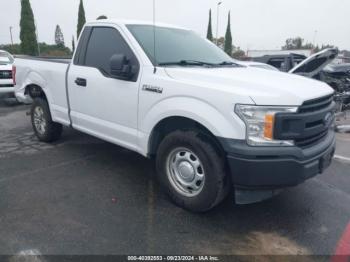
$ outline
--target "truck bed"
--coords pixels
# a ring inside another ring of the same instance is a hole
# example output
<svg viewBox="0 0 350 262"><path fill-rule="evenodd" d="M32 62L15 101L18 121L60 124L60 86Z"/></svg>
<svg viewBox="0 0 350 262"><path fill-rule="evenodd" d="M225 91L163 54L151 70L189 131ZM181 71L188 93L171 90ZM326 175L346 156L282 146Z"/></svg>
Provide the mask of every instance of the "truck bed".
<svg viewBox="0 0 350 262"><path fill-rule="evenodd" d="M32 85L36 85L45 88L47 91L46 95L49 102L53 119L62 123L69 123L67 98L66 79L66 75L71 59L67 58L41 57L23 56L16 56L14 64L16 68L16 84L15 88L16 96L19 101L27 103L31 102L25 89L29 81Z"/></svg>
<svg viewBox="0 0 350 262"><path fill-rule="evenodd" d="M67 57L61 58L63 57L38 57L22 55L16 55L15 58L30 60L40 61L56 63L60 63L69 64L71 62L71 58L69 57L65 58Z"/></svg>

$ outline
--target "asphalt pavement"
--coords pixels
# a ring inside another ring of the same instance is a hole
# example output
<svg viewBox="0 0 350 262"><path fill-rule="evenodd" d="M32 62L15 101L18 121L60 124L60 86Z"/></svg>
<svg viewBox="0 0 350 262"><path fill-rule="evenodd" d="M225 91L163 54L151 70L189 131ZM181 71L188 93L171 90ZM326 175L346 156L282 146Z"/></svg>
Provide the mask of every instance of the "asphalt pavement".
<svg viewBox="0 0 350 262"><path fill-rule="evenodd" d="M331 255L342 248L341 240L347 233L346 229L350 221L350 159L350 134L340 134L337 138L338 145L337 156L332 165L325 173L295 188L289 189L273 199L260 203L244 206L233 205L232 196L214 210L204 214L193 214L173 205L160 189L154 178L154 167L152 162L137 154L76 131L66 128L61 140L50 145L39 142L32 133L29 117L25 114L29 107L14 104L8 105L0 104L0 254L14 255L23 252L36 254L65 255L162 254L199 254L222 255L271 254L275 255L304 254Z"/></svg>

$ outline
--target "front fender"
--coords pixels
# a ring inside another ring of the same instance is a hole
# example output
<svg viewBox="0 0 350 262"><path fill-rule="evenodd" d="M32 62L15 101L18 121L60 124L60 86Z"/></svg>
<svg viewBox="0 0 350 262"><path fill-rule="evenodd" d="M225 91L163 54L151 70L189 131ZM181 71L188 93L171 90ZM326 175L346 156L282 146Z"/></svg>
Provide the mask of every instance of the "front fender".
<svg viewBox="0 0 350 262"><path fill-rule="evenodd" d="M228 107L226 112L220 112L220 110L211 105L207 102L191 97L173 97L162 100L156 104L144 114L139 123L140 130L145 139L141 146L147 153L148 141L153 130L158 123L164 119L171 117L184 117L196 121L208 129L214 136L228 138L241 139L245 139L245 125L236 115L233 110L233 104L232 109Z"/></svg>

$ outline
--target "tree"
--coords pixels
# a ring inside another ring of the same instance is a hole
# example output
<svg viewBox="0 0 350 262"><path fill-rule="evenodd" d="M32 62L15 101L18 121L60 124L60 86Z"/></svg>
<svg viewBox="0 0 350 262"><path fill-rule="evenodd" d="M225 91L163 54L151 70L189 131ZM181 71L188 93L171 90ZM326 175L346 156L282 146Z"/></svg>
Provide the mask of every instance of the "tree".
<svg viewBox="0 0 350 262"><path fill-rule="evenodd" d="M216 43L219 48L224 49L225 42L225 38L223 37L219 37L218 39L214 38L213 37L213 42Z"/></svg>
<svg viewBox="0 0 350 262"><path fill-rule="evenodd" d="M224 50L228 55L232 56L232 42L231 25L230 13L229 11L228 19L228 23L226 32L225 37L225 41Z"/></svg>
<svg viewBox="0 0 350 262"><path fill-rule="evenodd" d="M86 21L84 6L83 4L83 0L80 0L78 15L77 33L77 38L79 38L79 37L84 25L85 25Z"/></svg>
<svg viewBox="0 0 350 262"><path fill-rule="evenodd" d="M333 45L327 44L326 44L322 44L321 50L323 50L329 48L338 48Z"/></svg>
<svg viewBox="0 0 350 262"><path fill-rule="evenodd" d="M304 45L304 39L300 37L296 37L294 38L290 38L286 40L285 46L282 47L283 50L292 50L309 49L314 49L314 45L310 43L305 43Z"/></svg>
<svg viewBox="0 0 350 262"><path fill-rule="evenodd" d="M68 48L64 46L52 45L44 43L40 43L41 56L48 57L70 57L71 55L71 50Z"/></svg>
<svg viewBox="0 0 350 262"><path fill-rule="evenodd" d="M239 48L237 50L233 52L232 57L236 59L243 60L246 56L245 52Z"/></svg>
<svg viewBox="0 0 350 262"><path fill-rule="evenodd" d="M66 58L71 57L72 53L70 49L66 47L62 46L57 46L56 44L52 45L49 45L45 43L39 43L40 48L41 52L40 55L44 57L61 57ZM7 51L12 54L19 55L24 53L21 52L21 48L20 44L16 44L12 45L13 44L9 44L5 45L0 45L0 50L4 50Z"/></svg>
<svg viewBox="0 0 350 262"><path fill-rule="evenodd" d="M73 54L75 50L75 40L73 35L72 37L72 50Z"/></svg>
<svg viewBox="0 0 350 262"><path fill-rule="evenodd" d="M210 8L209 15L209 20L207 34L207 39L211 41L213 41L212 25L212 15L211 10Z"/></svg>
<svg viewBox="0 0 350 262"><path fill-rule="evenodd" d="M55 35L55 42L57 46L65 46L64 37L61 29L59 25L56 26Z"/></svg>
<svg viewBox="0 0 350 262"><path fill-rule="evenodd" d="M20 29L21 51L23 54L30 55L37 55L38 53L38 45L36 33L36 29L34 20L34 16L29 0L21 0L21 12Z"/></svg>
<svg viewBox="0 0 350 262"><path fill-rule="evenodd" d="M108 19L108 17L104 15L100 15L97 19L97 20L101 20Z"/></svg>
<svg viewBox="0 0 350 262"><path fill-rule="evenodd" d="M0 50L4 50L10 53L15 55L23 53L21 51L21 45L19 44L7 44L5 45L0 45Z"/></svg>

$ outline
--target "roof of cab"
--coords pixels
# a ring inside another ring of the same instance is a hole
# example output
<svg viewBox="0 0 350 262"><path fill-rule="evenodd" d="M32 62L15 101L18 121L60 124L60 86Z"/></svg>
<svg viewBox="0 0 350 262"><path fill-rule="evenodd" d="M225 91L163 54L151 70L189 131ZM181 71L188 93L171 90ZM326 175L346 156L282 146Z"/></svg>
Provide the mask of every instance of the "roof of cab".
<svg viewBox="0 0 350 262"><path fill-rule="evenodd" d="M100 19L102 20L89 21L86 25L105 24L110 24L125 25L123 26L130 25L148 25L152 26L155 24L151 21L141 20L129 20L109 19ZM163 27L179 29L188 30L190 29L186 28L170 24L156 22L155 25L158 27Z"/></svg>

